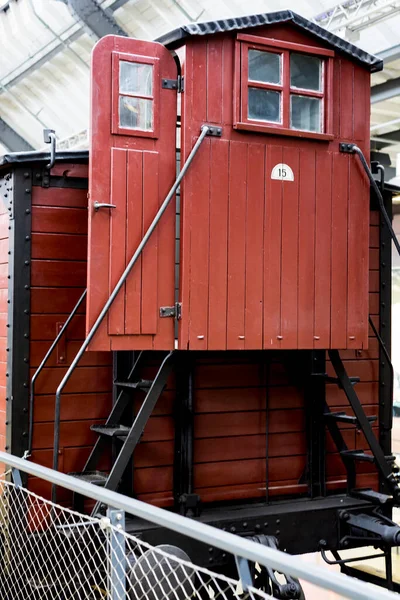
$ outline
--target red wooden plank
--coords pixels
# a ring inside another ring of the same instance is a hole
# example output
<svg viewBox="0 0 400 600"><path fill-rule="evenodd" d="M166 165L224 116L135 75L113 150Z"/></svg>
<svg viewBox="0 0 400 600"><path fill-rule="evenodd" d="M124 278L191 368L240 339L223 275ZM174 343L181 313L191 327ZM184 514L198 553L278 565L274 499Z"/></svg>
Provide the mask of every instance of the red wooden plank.
<svg viewBox="0 0 400 600"><path fill-rule="evenodd" d="M282 181L282 231L281 254L281 334L282 338L280 347L292 349L298 347L298 270L299 220L299 151L295 148L283 147L283 163L290 166L294 175L294 181Z"/></svg>
<svg viewBox="0 0 400 600"><path fill-rule="evenodd" d="M143 251L142 260L142 282L141 305L141 334L157 334L157 328L159 306L157 306L158 296L157 292L158 284L158 251L162 252L162 248L159 249L158 240L158 227L153 233L149 241ZM159 157L158 153L148 152L143 153L143 232L146 232L148 228L156 216L159 205L159 182L158 169ZM160 228L164 224L160 223Z"/></svg>
<svg viewBox="0 0 400 600"><path fill-rule="evenodd" d="M298 293L298 348L303 349L312 349L314 342L314 304L315 258L315 217L316 211L315 204L316 200L315 191L315 174L316 154L315 150L301 149L299 159L300 163L299 170L299 236L298 259L299 268Z"/></svg>
<svg viewBox="0 0 400 600"><path fill-rule="evenodd" d="M195 95L195 99L192 106L192 116L193 120L201 122L206 122L207 112L207 97L208 89L210 86L207 79L207 50L206 43L202 40L194 40L192 44L193 59L192 68L193 80L195 83L194 91Z"/></svg>
<svg viewBox="0 0 400 600"><path fill-rule="evenodd" d="M31 257L39 259L81 260L86 260L87 256L87 235L58 234L48 233L33 233L31 245Z"/></svg>
<svg viewBox="0 0 400 600"><path fill-rule="evenodd" d="M112 367L103 367L99 369L95 367L80 367L78 366L74 372L74 376L70 379L65 388L65 394L83 392L87 393L94 392L106 392L111 391L112 383ZM35 389L37 394L55 394L57 388L66 371L66 367L50 368L45 367L41 372L37 380ZM31 376L35 373L31 368Z"/></svg>
<svg viewBox="0 0 400 600"><path fill-rule="evenodd" d="M347 324L348 340L347 348L361 348L367 346L368 328L368 272L369 194L364 174L359 165L353 163L350 168L350 181L348 223L348 261L347 265L348 273L348 295L347 299L348 309L348 320Z"/></svg>
<svg viewBox="0 0 400 600"><path fill-rule="evenodd" d="M342 139L352 141L354 128L353 129L354 115L354 91L353 87L354 83L354 64L347 59L342 58L340 61L340 135Z"/></svg>
<svg viewBox="0 0 400 600"><path fill-rule="evenodd" d="M87 210L75 208L51 207L45 207L37 206L32 209L32 232L86 234L87 232Z"/></svg>
<svg viewBox="0 0 400 600"><path fill-rule="evenodd" d="M282 214L282 181L270 179L273 167L282 162L282 146L266 146L266 194L264 248L264 349L279 348L281 335L280 319L281 299L281 246L282 238L281 234Z"/></svg>
<svg viewBox="0 0 400 600"><path fill-rule="evenodd" d="M55 287L51 288L47 287L41 288L31 288L31 314L63 314L68 315L73 309L84 290L84 288L72 288L64 287L61 292L60 287ZM85 302L84 300L79 308L77 314L85 314Z"/></svg>
<svg viewBox="0 0 400 600"><path fill-rule="evenodd" d="M35 287L62 287L60 288L75 287L84 288L86 284L86 261L71 261L41 260L36 259L31 261L31 285Z"/></svg>
<svg viewBox="0 0 400 600"><path fill-rule="evenodd" d="M190 321L189 339L190 349L207 349L208 343L207 335L208 331L208 308L207 303L209 283L208 279L209 271L208 256L209 250L209 200L210 178L210 154L211 148L210 141L206 139L203 143L196 157L187 185L190 196L185 198L185 202L190 202L191 226L190 269L190 306L187 312L183 306L183 318ZM186 254L186 269L189 266L187 262L189 258Z"/></svg>
<svg viewBox="0 0 400 600"><path fill-rule="evenodd" d="M88 352L83 355L79 363L82 366L96 366L100 367L110 365L112 364L112 355L108 352ZM40 363L51 344L51 340L39 341L32 341L30 345L30 365L38 367ZM66 354L65 365L70 364L77 353L82 343L81 341L68 340L68 331L67 333ZM57 367L63 365L57 364L57 353L55 350L50 357L46 365L50 367L52 366Z"/></svg>
<svg viewBox="0 0 400 600"><path fill-rule="evenodd" d="M232 90L233 74L233 64L234 42L233 38L225 36L223 39L222 61L223 59L222 72L222 84L223 88L222 101L222 123L227 124L233 124L233 104L231 94L226 91Z"/></svg>
<svg viewBox="0 0 400 600"><path fill-rule="evenodd" d="M222 120L222 104L223 100L222 89L222 58L223 38L216 39L213 37L209 37L206 43L207 53L207 122L220 124Z"/></svg>
<svg viewBox="0 0 400 600"><path fill-rule="evenodd" d="M366 113L367 104L366 103L366 94L369 100L369 89L370 85L369 81L370 75L365 68L358 65L354 65L354 113L354 139L358 141L364 141L366 134L366 124L370 119L370 112Z"/></svg>
<svg viewBox="0 0 400 600"><path fill-rule="evenodd" d="M140 243L143 236L143 152L128 149L127 178L126 251L125 263L128 263ZM125 334L140 334L141 308L142 278L142 257L139 257L126 282L125 290Z"/></svg>
<svg viewBox="0 0 400 600"><path fill-rule="evenodd" d="M226 308L227 304L228 242L228 192L229 188L228 173L228 161L229 143L222 140L211 140L210 180L210 209L209 260L210 268L209 272L208 319L208 350L226 350L227 320Z"/></svg>
<svg viewBox="0 0 400 600"><path fill-rule="evenodd" d="M261 349L263 345L263 309L264 265L263 249L264 239L265 179L265 147L260 144L249 144L247 161L247 191L245 264L246 277L245 298L245 349Z"/></svg>
<svg viewBox="0 0 400 600"><path fill-rule="evenodd" d="M127 151L119 148L111 148L111 203L117 207L111 210L110 225L110 270L109 293L111 293L121 276L126 265L125 261L126 239L127 197ZM108 315L108 333L114 335L121 335L124 333L125 301L125 285L124 285L110 309Z"/></svg>
<svg viewBox="0 0 400 600"><path fill-rule="evenodd" d="M106 419L111 409L112 402L111 393L101 393L97 392L87 393L69 394L65 395L65 400L61 405L61 421L76 421L78 414L81 420L87 420ZM54 399L53 395L38 395L35 395L35 423L44 422L52 422L54 419Z"/></svg>
<svg viewBox="0 0 400 600"><path fill-rule="evenodd" d="M65 321L66 315L49 315L37 314L31 316L30 323L30 339L35 341L44 340L54 340L58 332L57 323ZM68 340L83 340L84 336L84 315L76 315L68 329ZM1 321L0 323L0 332L1 330Z"/></svg>
<svg viewBox="0 0 400 600"><path fill-rule="evenodd" d="M349 194L349 157L339 153L333 153L332 218L332 243L331 250L332 254L331 285L331 347L340 349L347 348L347 287L348 283L347 260L347 233Z"/></svg>
<svg viewBox="0 0 400 600"><path fill-rule="evenodd" d="M246 219L247 169L248 145L240 142L231 141L229 156L229 196L228 219L228 283L227 306L227 349L245 349L245 322L246 258L245 254L246 248Z"/></svg>
<svg viewBox="0 0 400 600"><path fill-rule="evenodd" d="M77 189L65 187L65 188L33 186L32 191L32 206L44 206L80 208L86 209L88 205L87 189ZM85 167L87 169L86 164Z"/></svg>
<svg viewBox="0 0 400 600"><path fill-rule="evenodd" d="M315 311L314 334L314 348L330 348L330 315L331 293L331 221L332 169L332 154L319 152L316 158L316 208L315 229L316 233L315 260Z"/></svg>

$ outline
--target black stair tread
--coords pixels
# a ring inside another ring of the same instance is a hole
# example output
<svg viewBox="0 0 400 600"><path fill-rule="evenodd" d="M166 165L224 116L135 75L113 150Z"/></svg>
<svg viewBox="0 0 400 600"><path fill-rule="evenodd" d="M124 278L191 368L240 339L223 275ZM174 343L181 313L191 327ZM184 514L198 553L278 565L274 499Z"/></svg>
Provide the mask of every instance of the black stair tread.
<svg viewBox="0 0 400 600"><path fill-rule="evenodd" d="M341 456L349 458L354 458L352 459L373 463L375 460L374 456L370 454L366 454L364 451L360 450L345 450L340 452Z"/></svg>
<svg viewBox="0 0 400 600"><path fill-rule="evenodd" d="M382 505L390 503L393 501L393 497L389 495L383 494L375 491L371 489L355 489L351 491L351 496L361 499L367 500L376 504Z"/></svg>
<svg viewBox="0 0 400 600"><path fill-rule="evenodd" d="M123 425L93 425L89 428L100 435L103 435L109 437L126 437L129 432L130 427Z"/></svg>
<svg viewBox="0 0 400 600"><path fill-rule="evenodd" d="M69 475L81 480L96 485L100 486L104 486L106 482L108 477L108 473L96 470L97 471L79 472L70 472Z"/></svg>
<svg viewBox="0 0 400 600"><path fill-rule="evenodd" d="M315 377L323 378L327 384L328 383L340 384L339 378L331 376L330 376L326 373L313 373L312 376ZM353 385L354 385L360 382L360 377L358 376L349 376L348 378Z"/></svg>
<svg viewBox="0 0 400 600"><path fill-rule="evenodd" d="M115 385L121 387L131 388L134 389L146 389L150 388L153 382L153 380L138 380L140 381L134 382L115 381Z"/></svg>
<svg viewBox="0 0 400 600"><path fill-rule="evenodd" d="M358 423L358 420L356 416L347 415L345 412L328 412L323 414L325 418L330 418L338 422L343 422L347 423L356 424ZM367 420L370 422L374 422L377 420L377 416L367 416Z"/></svg>

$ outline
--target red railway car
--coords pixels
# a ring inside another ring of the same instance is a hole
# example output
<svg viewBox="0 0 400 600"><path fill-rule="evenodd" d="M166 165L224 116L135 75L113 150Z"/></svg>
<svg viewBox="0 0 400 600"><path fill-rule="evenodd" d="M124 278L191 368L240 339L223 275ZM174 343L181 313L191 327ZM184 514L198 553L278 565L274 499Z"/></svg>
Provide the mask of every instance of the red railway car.
<svg viewBox="0 0 400 600"><path fill-rule="evenodd" d="M3 156L0 169L1 346L1 445L8 451L88 480L247 536L276 537L281 546L293 554L376 543L389 555L397 537L386 534L392 506L399 503L400 493L391 450L392 389L390 356L391 188L383 183L370 198L369 145L370 72L381 69L381 61L290 11L185 26L155 42L108 36L99 41L92 54L91 151L56 153L31 153ZM186 550L206 565L221 566L226 557L199 546ZM132 521L131 529L153 543L166 541L163 530ZM52 493L41 480L30 479L28 488L46 497ZM69 496L56 497L60 503L70 503Z"/></svg>

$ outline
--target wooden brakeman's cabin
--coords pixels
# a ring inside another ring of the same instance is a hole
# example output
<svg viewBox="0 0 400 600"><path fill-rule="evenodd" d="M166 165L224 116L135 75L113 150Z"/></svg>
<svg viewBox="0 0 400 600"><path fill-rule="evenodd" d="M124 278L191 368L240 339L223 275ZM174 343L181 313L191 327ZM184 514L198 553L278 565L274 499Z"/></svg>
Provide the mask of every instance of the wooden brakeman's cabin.
<svg viewBox="0 0 400 600"><path fill-rule="evenodd" d="M201 516L205 520L247 535L255 532L276 535L290 552L316 551L322 537L330 547L339 548L338 508L371 510L399 492L390 460L391 401L385 347L390 349L390 239L371 194L368 178L352 147L355 143L369 161L370 72L381 69L381 61L290 11L185 26L155 42L108 36L99 41L93 51L89 169L85 152L58 153L53 168L48 168L49 155L37 153L3 157L1 169L1 335L2 445L15 454L31 453L31 459L158 505ZM196 151L175 199L174 195L60 396L60 425L54 421L54 394L82 343L91 330L196 144ZM29 411L29 381L87 285L87 296L38 377ZM29 480L30 489L49 496L43 482ZM390 212L391 190L384 188L386 207ZM31 415L33 439L28 436Z"/></svg>

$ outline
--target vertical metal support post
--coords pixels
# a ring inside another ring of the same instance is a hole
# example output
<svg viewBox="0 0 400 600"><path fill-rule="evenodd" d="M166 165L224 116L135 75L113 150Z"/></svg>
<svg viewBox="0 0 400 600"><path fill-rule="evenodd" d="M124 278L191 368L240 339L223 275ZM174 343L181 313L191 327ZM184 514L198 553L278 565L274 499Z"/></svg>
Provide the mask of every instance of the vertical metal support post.
<svg viewBox="0 0 400 600"><path fill-rule="evenodd" d="M29 425L28 418L29 396L29 363L30 341L30 284L31 262L31 214L32 180L32 170L27 167L16 167L10 182L12 188L9 192L9 223L8 227L9 239L7 342L6 393L6 450L18 456L23 456L27 449Z"/></svg>
<svg viewBox="0 0 400 600"><path fill-rule="evenodd" d="M112 509L107 509L107 515L110 520L111 527L109 533L109 590L108 597L111 600L124 600L126 597L126 562L125 539L124 535L125 529L125 515L124 511Z"/></svg>
<svg viewBox="0 0 400 600"><path fill-rule="evenodd" d="M235 555L235 560L240 580L243 588L243 592L247 591L249 587L253 585L249 564L247 559Z"/></svg>
<svg viewBox="0 0 400 600"><path fill-rule="evenodd" d="M325 351L313 351L308 355L311 362L311 376L305 388L306 418L307 428L308 467L309 479L309 493L311 498L325 495L325 463L326 457L325 446L326 442L324 413L326 404L326 385L323 377L313 377L313 374L320 374L325 373L326 369Z"/></svg>
<svg viewBox="0 0 400 600"><path fill-rule="evenodd" d="M391 354L391 279L392 257L392 242L390 232L381 214L379 228L379 334L389 355ZM392 392L393 388L391 367L383 352L381 347L379 353L379 441L385 455L391 455L391 436L393 403ZM392 219L392 194L382 190L384 205L390 220ZM388 491L384 480L380 475L380 491L384 493ZM375 197L371 200L376 202Z"/></svg>

